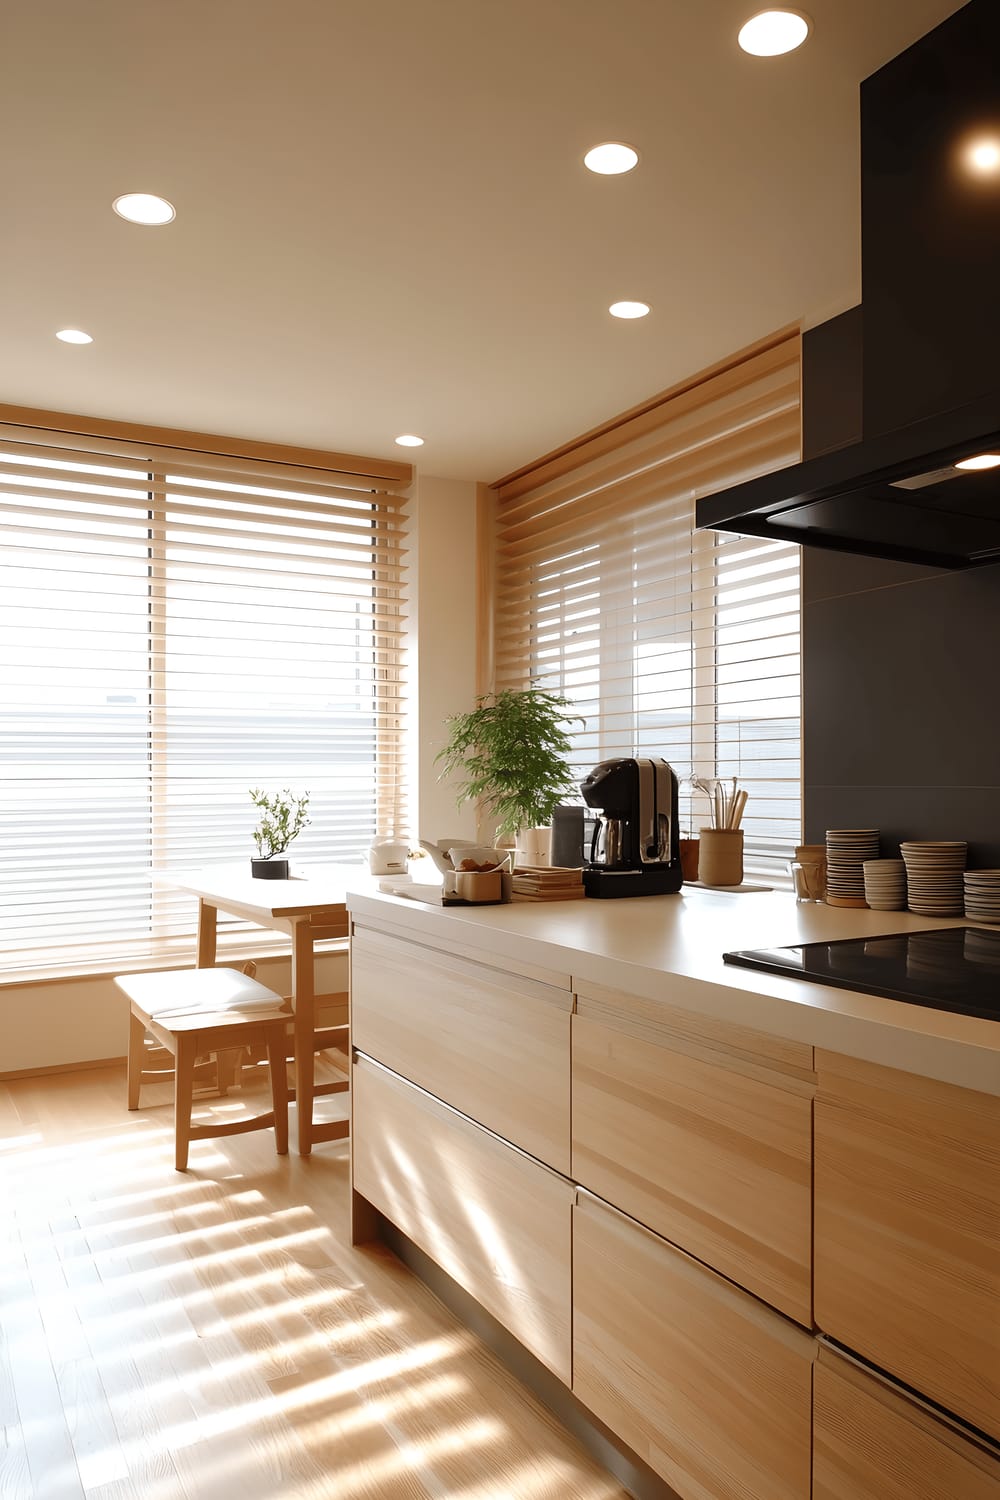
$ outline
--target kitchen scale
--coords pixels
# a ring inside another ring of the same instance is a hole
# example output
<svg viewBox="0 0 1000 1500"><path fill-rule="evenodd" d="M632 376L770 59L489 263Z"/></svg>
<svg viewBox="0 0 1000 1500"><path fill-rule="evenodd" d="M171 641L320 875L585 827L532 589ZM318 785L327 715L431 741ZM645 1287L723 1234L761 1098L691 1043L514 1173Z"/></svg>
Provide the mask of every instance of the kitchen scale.
<svg viewBox="0 0 1000 1500"><path fill-rule="evenodd" d="M1000 1021L1000 932L971 925L753 950L738 950L722 954L725 963L898 1000L934 1009Z"/></svg>

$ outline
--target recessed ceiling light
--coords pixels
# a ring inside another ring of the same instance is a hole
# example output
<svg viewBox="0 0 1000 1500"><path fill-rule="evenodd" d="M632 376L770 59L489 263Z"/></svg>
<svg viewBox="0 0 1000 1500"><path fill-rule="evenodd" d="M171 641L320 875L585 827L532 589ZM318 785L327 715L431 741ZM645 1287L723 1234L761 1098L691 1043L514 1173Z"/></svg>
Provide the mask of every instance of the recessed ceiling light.
<svg viewBox="0 0 1000 1500"><path fill-rule="evenodd" d="M776 56L792 51L804 43L810 32L810 22L802 13L790 10L776 9L763 11L749 19L738 32L738 45L747 53L757 56Z"/></svg>
<svg viewBox="0 0 1000 1500"><path fill-rule="evenodd" d="M991 175L1000 171L1000 140L993 138L984 138L973 143L968 150L967 157L969 164L975 171L984 175Z"/></svg>
<svg viewBox="0 0 1000 1500"><path fill-rule="evenodd" d="M63 329L56 333L56 338L66 343L81 345L89 344L93 342L92 336L81 330L77 329Z"/></svg>
<svg viewBox="0 0 1000 1500"><path fill-rule="evenodd" d="M638 163L638 153L631 147L623 143L606 142L592 148L584 155L584 163L592 172L602 175L618 175L632 170Z"/></svg>
<svg viewBox="0 0 1000 1500"><path fill-rule="evenodd" d="M129 193L120 196L113 201L114 211L129 222L145 225L161 225L171 222L175 217L175 209L167 200L156 195L145 193Z"/></svg>
<svg viewBox="0 0 1000 1500"><path fill-rule="evenodd" d="M620 319L636 319L644 317L649 313L650 309L647 304L637 301L622 301L611 304L609 308L611 315Z"/></svg>
<svg viewBox="0 0 1000 1500"><path fill-rule="evenodd" d="M976 455L955 464L955 468L966 471L989 470L1000 466L1000 454L985 453Z"/></svg>
<svg viewBox="0 0 1000 1500"><path fill-rule="evenodd" d="M417 447L424 445L424 439L418 436L410 434L399 435L395 440L396 444L405 447Z"/></svg>

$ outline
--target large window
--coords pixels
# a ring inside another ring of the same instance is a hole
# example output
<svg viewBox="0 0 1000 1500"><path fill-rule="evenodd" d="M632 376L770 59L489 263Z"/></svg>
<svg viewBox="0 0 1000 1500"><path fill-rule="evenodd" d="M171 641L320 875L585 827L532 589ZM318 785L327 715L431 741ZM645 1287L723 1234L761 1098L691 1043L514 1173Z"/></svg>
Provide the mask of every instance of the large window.
<svg viewBox="0 0 1000 1500"><path fill-rule="evenodd" d="M150 871L250 859L256 814L248 794L253 787L309 792L311 823L291 851L301 862L356 862L375 832L406 827L403 771L403 501L322 470L65 436L0 427L0 918L0 969L9 976L95 971L192 954L192 902L156 890Z"/></svg>
<svg viewBox="0 0 1000 1500"><path fill-rule="evenodd" d="M799 548L788 544L694 531L695 498L796 460L799 450L799 339L785 336L497 486L497 686L522 686L528 678L567 695L583 719L575 728L575 770L580 778L595 762L617 755L662 755L680 777L683 832L710 822L708 802L692 789L692 779L735 778L750 792L744 820L747 874L779 879L800 831Z"/></svg>

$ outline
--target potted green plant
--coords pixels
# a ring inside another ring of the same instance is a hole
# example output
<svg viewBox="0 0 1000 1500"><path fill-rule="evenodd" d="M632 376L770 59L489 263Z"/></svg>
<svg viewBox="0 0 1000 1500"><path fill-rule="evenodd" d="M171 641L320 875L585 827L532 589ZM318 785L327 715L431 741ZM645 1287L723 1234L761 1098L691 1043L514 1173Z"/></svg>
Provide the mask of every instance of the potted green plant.
<svg viewBox="0 0 1000 1500"><path fill-rule="evenodd" d="M259 857L251 859L252 878L288 879L289 860L276 857L284 854L293 840L311 821L307 815L309 792L297 798L287 787L271 796L260 789L251 789L250 798L261 815L252 836Z"/></svg>
<svg viewBox="0 0 1000 1500"><path fill-rule="evenodd" d="M478 698L473 711L450 716L447 720L448 742L435 758L443 764L442 777L461 775L456 794L459 806L470 800L477 803L495 820L497 840L512 838L523 850L527 832L550 825L553 813L574 785L568 762L572 746L563 725L579 716L566 712L572 706L564 696L533 687L520 690L504 690ZM537 863L538 854L527 859Z"/></svg>

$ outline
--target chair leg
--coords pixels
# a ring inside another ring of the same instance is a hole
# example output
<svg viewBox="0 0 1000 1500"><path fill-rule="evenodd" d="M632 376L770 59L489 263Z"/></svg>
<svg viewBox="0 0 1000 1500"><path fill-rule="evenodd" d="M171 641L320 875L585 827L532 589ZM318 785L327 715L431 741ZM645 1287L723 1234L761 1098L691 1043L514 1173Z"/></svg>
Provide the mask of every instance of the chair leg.
<svg viewBox="0 0 1000 1500"><path fill-rule="evenodd" d="M315 1064L314 1053L308 1049L296 1059L295 1072L295 1095L299 1151L301 1155L309 1155L312 1148L312 1141L315 1083Z"/></svg>
<svg viewBox="0 0 1000 1500"><path fill-rule="evenodd" d="M127 1106L129 1110L138 1110L145 1046L145 1024L130 1010L127 1062Z"/></svg>
<svg viewBox="0 0 1000 1500"><path fill-rule="evenodd" d="M191 1040L180 1035L177 1039L177 1051L175 1061L174 1099L175 1105L175 1166L177 1171L186 1172L191 1134L195 1057L195 1045Z"/></svg>
<svg viewBox="0 0 1000 1500"><path fill-rule="evenodd" d="M216 1055L218 1084L218 1091L221 1097L228 1097L228 1089L239 1082L242 1058L242 1049L238 1047L218 1050Z"/></svg>
<svg viewBox="0 0 1000 1500"><path fill-rule="evenodd" d="M268 1040L267 1049L277 1155L288 1155L288 1090L285 1040L283 1035Z"/></svg>

